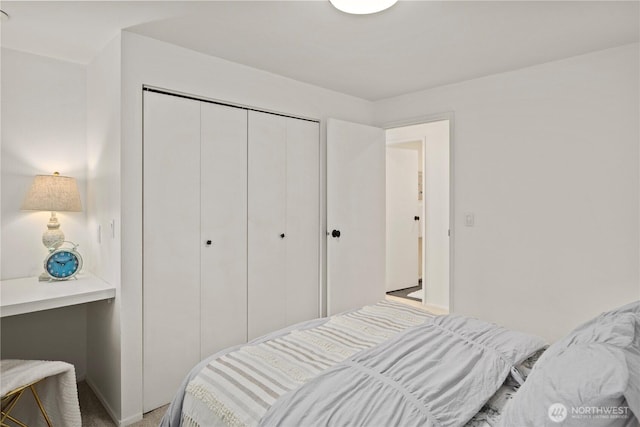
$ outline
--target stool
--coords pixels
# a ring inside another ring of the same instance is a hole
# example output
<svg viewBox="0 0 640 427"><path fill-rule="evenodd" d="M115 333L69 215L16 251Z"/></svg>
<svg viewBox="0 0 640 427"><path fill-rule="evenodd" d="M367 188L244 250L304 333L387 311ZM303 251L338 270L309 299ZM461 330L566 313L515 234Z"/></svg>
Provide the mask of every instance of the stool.
<svg viewBox="0 0 640 427"><path fill-rule="evenodd" d="M51 427L55 422L55 426L81 426L81 420L76 387L74 366L69 363L58 361L20 360L8 360L0 360L0 395L1 402L0 427L44 425L42 420L46 421L46 426ZM33 396L37 409L33 406L28 406L34 402L27 402L29 393Z"/></svg>

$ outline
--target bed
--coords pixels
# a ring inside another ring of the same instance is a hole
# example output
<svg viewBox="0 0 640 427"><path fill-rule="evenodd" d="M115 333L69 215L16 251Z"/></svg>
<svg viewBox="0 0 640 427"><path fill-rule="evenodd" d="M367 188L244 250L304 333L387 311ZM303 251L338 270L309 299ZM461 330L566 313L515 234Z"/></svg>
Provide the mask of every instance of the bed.
<svg viewBox="0 0 640 427"><path fill-rule="evenodd" d="M185 379L161 423L164 427L249 426L464 426L470 427L571 425L576 426L639 426L635 413L640 414L640 301L603 314L579 327L566 337L549 347L540 338L460 315L435 316L416 308L386 300L373 305L330 317L304 322L218 353L198 364Z"/></svg>

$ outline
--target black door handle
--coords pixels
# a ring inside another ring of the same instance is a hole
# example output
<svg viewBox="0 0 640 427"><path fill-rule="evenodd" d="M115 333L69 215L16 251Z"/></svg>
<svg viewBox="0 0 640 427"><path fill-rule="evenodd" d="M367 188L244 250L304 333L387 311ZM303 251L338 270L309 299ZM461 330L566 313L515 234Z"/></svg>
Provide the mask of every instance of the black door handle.
<svg viewBox="0 0 640 427"><path fill-rule="evenodd" d="M281 233L280 236L281 238L285 238L285 234L283 233Z"/></svg>
<svg viewBox="0 0 640 427"><path fill-rule="evenodd" d="M341 234L342 233L338 230L333 229L331 233L332 237L337 238L339 238Z"/></svg>
<svg viewBox="0 0 640 427"><path fill-rule="evenodd" d="M414 216L414 221L419 221L420 219L420 217L418 216Z"/></svg>
<svg viewBox="0 0 640 427"><path fill-rule="evenodd" d="M211 240L206 240L206 246L211 246L212 242Z"/></svg>

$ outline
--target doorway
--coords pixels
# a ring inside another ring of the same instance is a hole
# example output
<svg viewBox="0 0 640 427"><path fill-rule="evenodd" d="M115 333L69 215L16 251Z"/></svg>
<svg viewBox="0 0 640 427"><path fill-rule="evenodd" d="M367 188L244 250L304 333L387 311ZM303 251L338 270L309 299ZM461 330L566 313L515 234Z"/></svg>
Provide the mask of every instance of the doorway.
<svg viewBox="0 0 640 427"><path fill-rule="evenodd" d="M402 298L407 301L420 304L438 313L449 311L450 264L450 120L444 119L415 125L386 129L386 295Z"/></svg>

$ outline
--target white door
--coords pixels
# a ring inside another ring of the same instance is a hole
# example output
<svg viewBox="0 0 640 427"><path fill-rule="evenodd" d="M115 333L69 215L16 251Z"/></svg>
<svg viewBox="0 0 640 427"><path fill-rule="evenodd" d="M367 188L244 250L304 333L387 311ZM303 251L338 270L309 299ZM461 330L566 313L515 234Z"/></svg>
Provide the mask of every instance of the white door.
<svg viewBox="0 0 640 427"><path fill-rule="evenodd" d="M248 320L248 339L252 339L294 323L319 317L319 128L318 123L266 113L250 111L248 129Z"/></svg>
<svg viewBox="0 0 640 427"><path fill-rule="evenodd" d="M425 228L425 245L426 259L424 283L423 289L425 293L422 302L444 309L449 309L450 303L449 298L450 250L449 225L450 215L450 120L444 120L425 124L425 134L424 199L426 215Z"/></svg>
<svg viewBox="0 0 640 427"><path fill-rule="evenodd" d="M330 315L376 302L384 298L385 292L385 137L383 129L332 119L327 121L327 274L327 313Z"/></svg>
<svg viewBox="0 0 640 427"><path fill-rule="evenodd" d="M418 286L418 240L420 229L418 202L418 150L395 147L391 145L386 148L386 286L386 292Z"/></svg>
<svg viewBox="0 0 640 427"><path fill-rule="evenodd" d="M285 276L286 198L286 126L285 117L253 111L249 111L248 128L248 309L248 340L252 339L282 327L286 322L284 297L286 290Z"/></svg>
<svg viewBox="0 0 640 427"><path fill-rule="evenodd" d="M143 395L143 408L146 412L168 403L176 392L185 376L200 359L200 166L200 102L151 92L144 92L144 131L143 154L144 167L143 262L144 275L143 286Z"/></svg>
<svg viewBox="0 0 640 427"><path fill-rule="evenodd" d="M286 292L283 297L286 304L286 325L292 324L319 317L320 279L319 275L320 227L320 180L319 123L287 117L287 155L287 191L286 236L285 240L286 250L286 272L285 276Z"/></svg>
<svg viewBox="0 0 640 427"><path fill-rule="evenodd" d="M203 102L201 106L201 151L200 155L201 193L201 234L200 238L201 256L200 268L201 280L201 359L228 347L247 342L247 262L246 258L247 244L247 110Z"/></svg>

